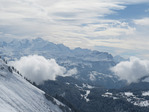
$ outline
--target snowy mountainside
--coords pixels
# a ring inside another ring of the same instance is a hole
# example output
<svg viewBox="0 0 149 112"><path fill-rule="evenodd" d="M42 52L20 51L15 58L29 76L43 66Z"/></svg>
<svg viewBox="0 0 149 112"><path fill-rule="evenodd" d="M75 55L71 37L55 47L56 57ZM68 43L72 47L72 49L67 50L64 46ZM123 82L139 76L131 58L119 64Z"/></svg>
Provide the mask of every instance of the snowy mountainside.
<svg viewBox="0 0 149 112"><path fill-rule="evenodd" d="M42 91L31 84L24 79L23 77L16 73L8 66L6 64L1 58L0 60L0 111L3 112L63 112L62 110L59 106L63 107L64 110L65 106L65 105L53 98L53 101L51 101L47 100L45 96L45 92ZM71 111L70 109L66 109L68 110L64 112L72 112Z"/></svg>

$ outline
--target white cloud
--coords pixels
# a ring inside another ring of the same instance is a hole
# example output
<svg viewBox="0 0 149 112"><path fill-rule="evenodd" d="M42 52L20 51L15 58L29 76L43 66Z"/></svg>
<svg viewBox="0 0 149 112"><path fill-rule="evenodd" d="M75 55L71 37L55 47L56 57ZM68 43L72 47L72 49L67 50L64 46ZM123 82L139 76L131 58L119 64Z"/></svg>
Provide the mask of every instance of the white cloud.
<svg viewBox="0 0 149 112"><path fill-rule="evenodd" d="M134 20L134 23L138 25L149 26L149 18L141 18L143 19L138 19Z"/></svg>
<svg viewBox="0 0 149 112"><path fill-rule="evenodd" d="M58 65L54 59L50 59L50 60L45 58L42 56L35 55L32 55L23 57L19 60L10 62L9 64L15 67L23 76L27 78L33 82L35 82L37 84L41 84L43 81L48 80L55 80L57 76L61 76L65 77L66 76L70 76L77 73L77 69L74 69L76 68L67 71L66 68L62 67L63 66Z"/></svg>
<svg viewBox="0 0 149 112"><path fill-rule="evenodd" d="M75 43L75 37L79 37L81 40L81 37L85 37L104 36L111 36L120 35L122 31L123 33L127 32L127 28L121 28L119 24L119 29L117 26L115 31L115 28L114 31L108 30L114 28L114 26L111 27L112 24L115 24L115 21L110 23L111 24L105 27L109 33L103 32L94 32L97 28L104 25L104 26L108 24L109 23L100 23L105 19L101 17L103 17L106 15L111 14L116 12L113 10L121 10L125 8L126 7L116 1L112 2L110 1L100 0L102 1L94 0L90 1L90 0L83 1L79 0L68 0L70 1L64 0L53 0L55 1L49 0L50 1L45 0L41 0L33 1L35 0L26 1L28 0L23 1L13 0L15 1L8 0L4 0L6 1L0 1L2 5L1 11L0 9L1 16L0 21L0 25L7 25L11 31L9 33L17 34L21 34L28 35L29 34L33 36L40 36L44 37L48 35L51 38L47 38L51 41L56 41L52 39L55 38L58 43L58 38L63 37L65 41L67 38L71 38ZM87 27L82 27L82 24L87 24ZM63 43L67 42L61 41L59 42ZM98 24L97 25L97 26L93 24L94 23ZM112 32L110 35L110 31ZM120 27L120 32L119 30Z"/></svg>
<svg viewBox="0 0 149 112"><path fill-rule="evenodd" d="M121 62L114 67L110 69L116 74L114 75L117 75L120 79L121 80L126 80L129 84L133 82L137 82L142 78L146 76L149 76L149 61L147 60L140 60L140 59L135 57L131 57L130 60L130 61Z"/></svg>

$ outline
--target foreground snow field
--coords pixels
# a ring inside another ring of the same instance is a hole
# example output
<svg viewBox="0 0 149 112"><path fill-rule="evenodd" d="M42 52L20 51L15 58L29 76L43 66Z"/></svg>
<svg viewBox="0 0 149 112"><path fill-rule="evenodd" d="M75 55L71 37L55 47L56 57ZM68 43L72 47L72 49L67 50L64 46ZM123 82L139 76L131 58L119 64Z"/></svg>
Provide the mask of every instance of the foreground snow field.
<svg viewBox="0 0 149 112"><path fill-rule="evenodd" d="M54 104L50 101L47 100L44 95L45 93L32 85L28 82L22 77L18 74L11 71L4 61L0 59L0 111L3 112L62 112L62 110L57 106L62 104L59 102L57 100L55 104ZM59 103L57 104L56 104L57 102Z"/></svg>

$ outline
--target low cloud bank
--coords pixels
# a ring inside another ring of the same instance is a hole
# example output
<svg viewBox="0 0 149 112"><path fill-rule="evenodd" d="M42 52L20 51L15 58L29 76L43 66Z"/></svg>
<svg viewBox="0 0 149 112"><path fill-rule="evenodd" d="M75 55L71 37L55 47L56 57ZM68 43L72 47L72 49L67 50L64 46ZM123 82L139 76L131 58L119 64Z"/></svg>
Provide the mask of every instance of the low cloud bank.
<svg viewBox="0 0 149 112"><path fill-rule="evenodd" d="M58 65L54 59L47 59L42 56L35 55L31 55L29 56L25 56L21 58L22 59L16 61L12 61L9 63L10 65L15 67L23 76L27 78L33 82L35 82L37 84L41 84L43 81L48 80L55 80L57 76L61 76L65 77L66 76L70 76L77 73L77 69L75 68L67 71L66 68L59 65Z"/></svg>
<svg viewBox="0 0 149 112"><path fill-rule="evenodd" d="M134 83L139 81L140 79L144 77L149 76L149 61L147 60L140 60L140 59L135 57L131 57L130 60L131 61L127 61L121 62L114 67L110 69L116 74L114 75L117 75L120 79L121 80L126 80L129 84L134 82Z"/></svg>

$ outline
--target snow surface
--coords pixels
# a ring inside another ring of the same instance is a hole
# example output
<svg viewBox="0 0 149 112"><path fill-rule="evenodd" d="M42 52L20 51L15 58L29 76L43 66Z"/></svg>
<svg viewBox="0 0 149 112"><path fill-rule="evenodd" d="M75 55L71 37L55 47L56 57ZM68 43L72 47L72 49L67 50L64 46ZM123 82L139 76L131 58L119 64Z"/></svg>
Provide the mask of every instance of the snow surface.
<svg viewBox="0 0 149 112"><path fill-rule="evenodd" d="M102 97L113 98L114 100L123 98L128 102L133 103L131 104L136 105L142 107L149 107L149 100L147 100L143 98L136 96L131 92L121 92L117 94L112 93L108 92L107 92L103 94L102 93ZM148 96L149 94L149 92L142 92L142 96Z"/></svg>
<svg viewBox="0 0 149 112"><path fill-rule="evenodd" d="M90 100L91 99L87 98L90 93L90 90L85 90L86 92L87 93L83 95L82 93L81 96L81 97L85 99L86 102L89 102Z"/></svg>
<svg viewBox="0 0 149 112"><path fill-rule="evenodd" d="M50 101L47 100L44 95L44 92L40 90L34 86L32 85L19 75L18 74L9 72L8 67L1 59L0 61L0 98L0 111L3 112L62 112L60 108L55 104L54 104ZM60 106L61 103L56 100Z"/></svg>
<svg viewBox="0 0 149 112"><path fill-rule="evenodd" d="M124 94L129 97L132 96L134 96L132 92L125 92Z"/></svg>
<svg viewBox="0 0 149 112"><path fill-rule="evenodd" d="M92 85L84 84L83 82L83 88L85 88L92 89L96 87L90 86Z"/></svg>
<svg viewBox="0 0 149 112"><path fill-rule="evenodd" d="M143 92L142 95L143 96L149 96L149 91L145 91L147 92Z"/></svg>
<svg viewBox="0 0 149 112"><path fill-rule="evenodd" d="M113 94L109 92L108 92L107 92L101 96L104 97L114 97L112 96Z"/></svg>
<svg viewBox="0 0 149 112"><path fill-rule="evenodd" d="M90 93L90 90L86 90L86 95L85 93L84 97L87 103L88 102L90 101L89 98L87 98Z"/></svg>
<svg viewBox="0 0 149 112"><path fill-rule="evenodd" d="M108 92L104 93L107 95L114 95L112 93Z"/></svg>
<svg viewBox="0 0 149 112"><path fill-rule="evenodd" d="M138 102L135 102L134 105L137 105L141 107L145 107L149 106L149 101L142 101Z"/></svg>

